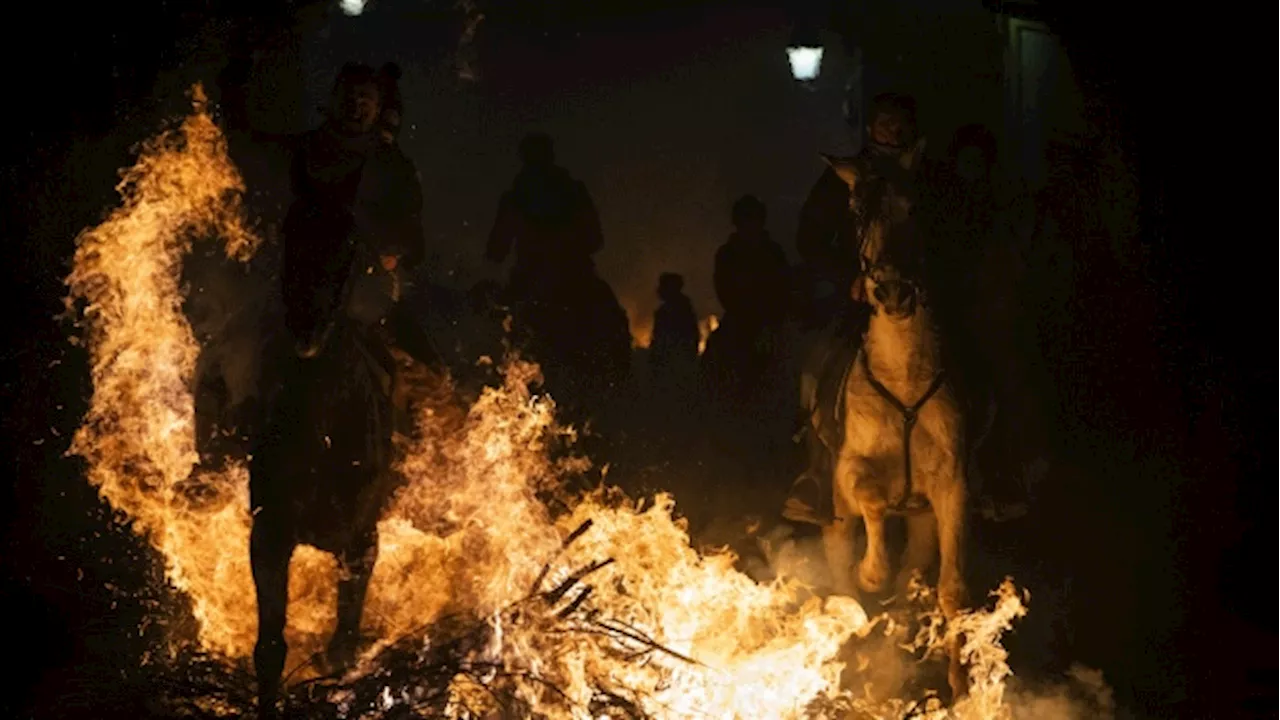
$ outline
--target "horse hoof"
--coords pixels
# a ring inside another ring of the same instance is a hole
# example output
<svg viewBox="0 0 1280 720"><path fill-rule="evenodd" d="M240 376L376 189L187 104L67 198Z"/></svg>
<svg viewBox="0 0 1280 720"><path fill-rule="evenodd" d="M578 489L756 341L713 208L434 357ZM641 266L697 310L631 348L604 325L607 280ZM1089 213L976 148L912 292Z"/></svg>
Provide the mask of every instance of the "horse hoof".
<svg viewBox="0 0 1280 720"><path fill-rule="evenodd" d="M858 584L862 591L872 595L880 595L886 591L888 583L888 573L886 569L878 567L870 568L865 563L859 565L857 576Z"/></svg>
<svg viewBox="0 0 1280 720"><path fill-rule="evenodd" d="M357 642L355 638L336 640L330 644L324 656L327 672L335 675L344 673L356 665L357 655Z"/></svg>

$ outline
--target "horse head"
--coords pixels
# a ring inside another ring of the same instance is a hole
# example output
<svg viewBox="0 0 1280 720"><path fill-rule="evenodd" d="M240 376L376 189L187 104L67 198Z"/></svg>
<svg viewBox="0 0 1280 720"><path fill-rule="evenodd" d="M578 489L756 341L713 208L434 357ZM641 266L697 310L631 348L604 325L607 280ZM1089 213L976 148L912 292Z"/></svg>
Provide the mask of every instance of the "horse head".
<svg viewBox="0 0 1280 720"><path fill-rule="evenodd" d="M909 246L896 245L885 249L877 262L864 273L863 279L865 295L875 312L895 320L910 319L927 304L923 258Z"/></svg>
<svg viewBox="0 0 1280 720"><path fill-rule="evenodd" d="M925 146L924 138L895 158L882 158L821 156L849 188L849 206L857 221L856 235L860 240L859 254L865 271L875 264L887 246L914 242L916 227L914 213L919 197L919 174Z"/></svg>

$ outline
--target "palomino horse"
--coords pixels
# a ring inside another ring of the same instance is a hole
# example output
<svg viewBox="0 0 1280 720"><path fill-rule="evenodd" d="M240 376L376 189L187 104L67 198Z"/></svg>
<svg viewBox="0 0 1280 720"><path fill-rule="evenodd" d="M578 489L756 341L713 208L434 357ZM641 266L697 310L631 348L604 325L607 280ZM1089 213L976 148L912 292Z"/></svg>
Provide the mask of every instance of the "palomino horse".
<svg viewBox="0 0 1280 720"><path fill-rule="evenodd" d="M951 621L968 603L964 571L970 448L966 418L952 382L944 372L940 343L923 287L922 250L913 216L916 147L901 160L902 174L876 174L855 160L827 159L850 187L853 201L860 202L863 272L853 293L869 302L871 313L860 348L853 339L829 337L827 351L811 357L826 368L809 367L802 392L815 427L835 454L831 469L833 518L823 526L824 547L836 592L881 594L889 589L891 568L886 547L885 520L890 514L906 517L907 544L896 586L902 590L913 573L926 571L936 558L939 563L938 600L945 617ZM956 697L966 691L966 677L959 658L960 639L952 636L948 681ZM860 516L866 528L866 550L854 573L853 520ZM836 377L820 385L819 378Z"/></svg>
<svg viewBox="0 0 1280 720"><path fill-rule="evenodd" d="M876 595L889 589L891 567L886 544L885 521L888 515L905 516L908 540L895 587L904 590L912 573L923 573L938 559L938 599L945 618L952 619L968 602L964 572L968 486L965 416L942 366L940 347L919 276L899 270L899 265L883 260L866 273L863 281L873 309L863 346L842 385L843 437L834 467L834 522L823 528L823 540L836 592L851 594L857 589ZM866 529L866 549L854 573L854 542L850 522L861 516ZM948 678L954 694L963 693L965 684L955 639Z"/></svg>
<svg viewBox="0 0 1280 720"><path fill-rule="evenodd" d="M352 289L367 286L365 281L348 282L337 303L317 302L338 310L320 313L304 344L269 354L280 376L270 382L264 426L255 440L250 466L250 485L253 514L250 549L258 607L258 637L254 657L261 715L274 716L287 649L284 638L290 561L296 545L305 544L335 555L343 568L338 590L337 626L326 656L331 669L347 668L355 659L364 600L378 551L377 519L392 490L392 421L390 353L374 332L371 316L385 315L385 306L369 311L368 298L377 294ZM353 262L350 278L367 277L364 263Z"/></svg>

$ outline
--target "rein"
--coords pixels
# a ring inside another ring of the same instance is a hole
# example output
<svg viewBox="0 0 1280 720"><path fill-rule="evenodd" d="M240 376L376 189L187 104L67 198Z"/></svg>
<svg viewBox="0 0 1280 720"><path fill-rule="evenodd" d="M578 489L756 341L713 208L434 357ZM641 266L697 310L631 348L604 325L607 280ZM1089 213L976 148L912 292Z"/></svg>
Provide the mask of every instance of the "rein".
<svg viewBox="0 0 1280 720"><path fill-rule="evenodd" d="M927 390L915 404L907 406L876 379L870 368L866 352L860 352L862 365L870 384L880 396L892 405L903 417L904 472L906 481L906 489L902 500L894 505L894 509L902 509L913 495L912 470L910 443L913 430L918 420L919 411L936 393L945 379L945 370L938 372Z"/></svg>

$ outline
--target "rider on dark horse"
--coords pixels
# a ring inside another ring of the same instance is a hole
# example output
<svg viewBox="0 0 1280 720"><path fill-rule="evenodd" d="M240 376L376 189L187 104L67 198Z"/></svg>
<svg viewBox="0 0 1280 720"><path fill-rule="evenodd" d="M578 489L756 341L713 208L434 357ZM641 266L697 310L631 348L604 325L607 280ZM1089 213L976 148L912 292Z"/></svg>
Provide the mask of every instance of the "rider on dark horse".
<svg viewBox="0 0 1280 720"><path fill-rule="evenodd" d="M556 163L553 140L547 134L531 133L521 141L519 150L522 168L509 189L502 196L485 252L485 259L495 265L503 264L514 249L515 261L508 278L507 293L510 300L557 301L576 289L573 285L594 272L593 255L603 247L603 233L594 203L585 185Z"/></svg>
<svg viewBox="0 0 1280 720"><path fill-rule="evenodd" d="M551 350L561 363L593 369L594 373L570 372L584 382L590 374L613 377L609 370L621 370L630 363L630 336L626 317L608 285L597 274L592 256L603 247L603 234L597 208L585 184L556 163L553 139L544 133L531 133L522 139L519 149L522 168L501 198L484 255L491 271L501 265L515 251L505 293L507 301L519 306L536 343ZM601 357L594 353L607 348Z"/></svg>
<svg viewBox="0 0 1280 720"><path fill-rule="evenodd" d="M860 274L865 270L861 250L864 238L858 237L858 219L850 209L850 187L828 166L809 192L799 220L796 243L809 282L818 320L838 342L832 343L836 357L823 364L830 368L849 364L857 351L871 311L861 293ZM898 161L916 142L916 103L912 97L896 93L881 93L872 100L866 131L867 140L857 158L887 177L899 171ZM794 483L782 515L793 521L823 524L831 515L830 456L833 439L816 437L805 418L804 431L809 465ZM819 397L829 405L836 392L829 385L839 382L838 376L819 380Z"/></svg>
<svg viewBox="0 0 1280 720"><path fill-rule="evenodd" d="M318 352L340 306L368 320L370 344L396 403L394 410L397 431L406 432L411 422L403 393L397 392L401 367L413 362L436 362L436 353L400 301L411 286L410 280L426 253L421 217L422 191L417 169L397 144L402 110L398 81L401 69L392 62L377 70L360 63L346 63L336 78L323 124L300 134L274 134L250 127L245 93L251 62L233 62L220 78L225 123L233 142L246 139L259 146L270 143L288 150L290 183L293 199L283 223L281 279L285 329L297 353L305 358Z"/></svg>
<svg viewBox="0 0 1280 720"><path fill-rule="evenodd" d="M407 272L420 261L424 248L421 221L421 188L414 165L395 144L395 118L384 114L383 98L394 88L395 74L350 62L338 72L324 124L301 135L272 137L253 132L254 138L282 141L291 153L290 174L294 198L284 222L281 277L285 330L273 353L262 432L255 440L250 469L250 502L255 516L250 546L259 611L259 640L254 652L263 714L273 708L285 655L283 632L287 602L287 574L292 548L303 542L335 555L349 572L339 582L337 628L330 649L335 664L349 663L357 642L363 601L377 553L376 520L392 489L392 438L400 355L430 349L422 338L407 334L413 323L396 310ZM224 93L230 126L244 128L245 113L235 104L236 92Z"/></svg>

